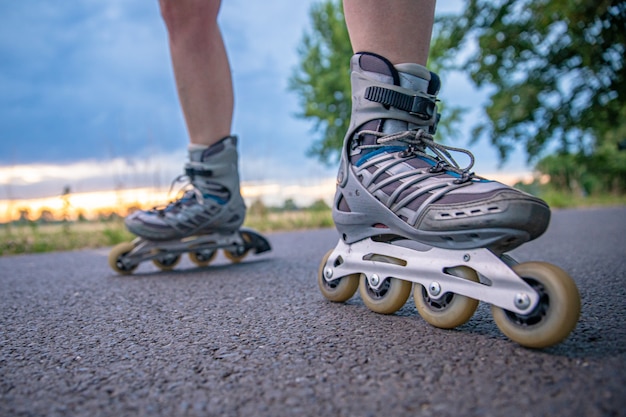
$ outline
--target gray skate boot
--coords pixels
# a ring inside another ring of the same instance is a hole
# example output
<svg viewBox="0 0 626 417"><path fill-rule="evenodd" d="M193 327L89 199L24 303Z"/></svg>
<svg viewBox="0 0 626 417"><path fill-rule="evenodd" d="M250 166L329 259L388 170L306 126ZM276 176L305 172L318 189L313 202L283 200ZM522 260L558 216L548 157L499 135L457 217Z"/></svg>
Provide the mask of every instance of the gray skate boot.
<svg viewBox="0 0 626 417"><path fill-rule="evenodd" d="M129 231L140 237L133 242L121 244L112 251L109 264L119 273L129 273L142 261L151 259L162 269L170 269L180 260L180 254L188 252L193 262L199 265L207 265L213 258L218 248L224 249L227 257L234 261L239 261L252 248L258 253L270 250L268 241L253 230L240 228L245 218L246 207L240 193L238 167L237 137L230 136L209 147L190 145L189 152L189 161L185 166L185 177L189 179L190 185L181 198L163 207L156 207L150 210L134 212L124 220Z"/></svg>
<svg viewBox="0 0 626 417"><path fill-rule="evenodd" d="M165 206L145 211L137 211L126 218L125 223L129 231L143 238L153 240L168 240L185 237L209 231L231 232L237 230L244 221L246 208L239 189L239 178L237 164L237 137L230 136L208 148L190 146L189 157L190 161L185 165L185 173L192 185L191 190L186 191L182 198Z"/></svg>
<svg viewBox="0 0 626 417"><path fill-rule="evenodd" d="M334 209L334 220L345 241L349 243L371 236L390 233L439 247L458 248L486 247L499 252L511 249L542 234L547 227L550 215L549 207L541 200L502 184L477 177L470 172L473 156L467 151L435 143L432 138L437 123L436 98L439 87L439 78L420 65L410 64L393 65L383 58L372 54L365 53L354 56L351 63L352 71L353 107L350 129L345 139ZM460 168L451 155L451 151L462 152L471 158L470 166Z"/></svg>
<svg viewBox="0 0 626 417"><path fill-rule="evenodd" d="M357 289L364 304L372 311L383 314L392 314L404 305L412 291L417 311L428 323L440 328L454 328L468 321L476 310L479 300L491 304L494 320L504 334L521 345L538 348L554 345L566 338L576 325L580 310L580 298L574 281L558 267L542 262L518 263L505 252L539 236L546 230L551 214L544 201L502 184L475 176L471 171L473 157L470 152L435 143L432 137L437 124L436 97L439 87L439 78L421 66L414 64L393 65L382 57L368 53L354 55L351 62L353 103L350 128L345 138L333 210L333 216L340 238L337 246L326 254L319 266L318 285L324 297L337 303L350 299ZM469 157L469 166L461 168L451 154L454 150Z"/></svg>

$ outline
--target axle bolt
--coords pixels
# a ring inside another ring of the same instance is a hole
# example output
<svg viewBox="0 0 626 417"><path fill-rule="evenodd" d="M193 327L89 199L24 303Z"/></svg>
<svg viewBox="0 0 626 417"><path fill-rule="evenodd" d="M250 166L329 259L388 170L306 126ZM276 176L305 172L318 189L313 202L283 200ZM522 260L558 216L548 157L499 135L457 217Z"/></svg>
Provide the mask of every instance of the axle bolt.
<svg viewBox="0 0 626 417"><path fill-rule="evenodd" d="M327 280L328 279L332 278L333 274L333 269L329 267L326 267L324 270L324 276Z"/></svg>
<svg viewBox="0 0 626 417"><path fill-rule="evenodd" d="M378 275L376 274L372 274L369 281L370 281L370 285L374 287L378 286L380 282L380 279Z"/></svg>
<svg viewBox="0 0 626 417"><path fill-rule="evenodd" d="M429 291L432 296L438 296L441 292L441 287L439 283L437 282L432 282L429 286Z"/></svg>
<svg viewBox="0 0 626 417"><path fill-rule="evenodd" d="M530 298L527 294L523 293L519 293L517 294L516 294L514 302L516 307L522 310L523 310L527 309L530 305Z"/></svg>

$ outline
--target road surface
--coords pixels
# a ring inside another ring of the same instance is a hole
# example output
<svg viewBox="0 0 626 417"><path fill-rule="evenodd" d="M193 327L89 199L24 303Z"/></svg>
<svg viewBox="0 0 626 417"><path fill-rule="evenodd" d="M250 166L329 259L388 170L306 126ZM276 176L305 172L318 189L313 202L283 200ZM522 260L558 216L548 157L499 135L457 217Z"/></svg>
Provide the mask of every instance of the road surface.
<svg viewBox="0 0 626 417"><path fill-rule="evenodd" d="M195 268L187 259L173 272L161 273L151 264L142 264L133 276L116 276L107 265L107 249L6 257L0 259L0 416L386 416L626 416L626 208L555 210L550 228L543 237L513 252L517 260L544 260L561 266L573 276L582 296L582 315L576 330L563 344L541 351L523 348L506 339L495 326L488 306L482 304L470 322L450 332L432 327L420 318L411 298L399 312L388 317L368 311L357 295L345 304L330 303L321 296L316 283L317 266L324 253L336 244L337 234L332 229L269 234L274 251L232 266L223 257L207 268Z"/></svg>

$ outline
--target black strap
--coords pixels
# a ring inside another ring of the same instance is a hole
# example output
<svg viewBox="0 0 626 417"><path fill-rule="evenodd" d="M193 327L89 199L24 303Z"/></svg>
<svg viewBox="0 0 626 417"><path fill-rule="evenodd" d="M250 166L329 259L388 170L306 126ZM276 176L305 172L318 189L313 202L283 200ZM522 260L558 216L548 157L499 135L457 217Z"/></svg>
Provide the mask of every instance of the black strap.
<svg viewBox="0 0 626 417"><path fill-rule="evenodd" d="M188 167L186 167L185 170L185 174L190 178L194 178L195 176L206 177L212 177L213 175L213 171L211 170L206 170Z"/></svg>
<svg viewBox="0 0 626 417"><path fill-rule="evenodd" d="M424 120L430 120L436 112L436 105L434 100L428 98L415 95L409 95L382 87L376 86L371 86L366 88L365 93L365 99L385 105L394 107L407 112Z"/></svg>

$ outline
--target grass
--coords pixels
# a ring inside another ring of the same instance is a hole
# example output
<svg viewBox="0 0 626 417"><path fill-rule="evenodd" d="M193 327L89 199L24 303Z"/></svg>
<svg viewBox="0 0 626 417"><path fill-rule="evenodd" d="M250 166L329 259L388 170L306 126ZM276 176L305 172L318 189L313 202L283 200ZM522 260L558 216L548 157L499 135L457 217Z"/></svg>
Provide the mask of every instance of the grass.
<svg viewBox="0 0 626 417"><path fill-rule="evenodd" d="M88 222L57 224L40 224L34 223L5 225L0 231L0 256L14 254L72 250L82 248L93 248L113 245L125 240L131 240L133 236L124 227L122 221L112 221L108 222Z"/></svg>
<svg viewBox="0 0 626 417"><path fill-rule="evenodd" d="M90 248L108 247L124 241L131 241L135 236L127 231L121 219L106 221L96 221L43 224L32 222L24 224L9 224L0 227L0 256L28 253L37 253L55 251L63 251ZM297 211L269 212L261 214L248 214L245 225L265 233L275 231L283 231L332 227L333 223L330 210L299 210Z"/></svg>
<svg viewBox="0 0 626 417"><path fill-rule="evenodd" d="M244 225L262 232L284 231L310 229L334 227L330 210L319 211L317 210L299 210L297 211L292 211L272 212L260 215L248 214Z"/></svg>
<svg viewBox="0 0 626 417"><path fill-rule="evenodd" d="M570 193L550 190L543 193L541 196L549 205L552 209L559 208L595 207L602 206L615 206L626 205L626 195L616 195L610 194L598 195L594 195L583 197L577 196Z"/></svg>

